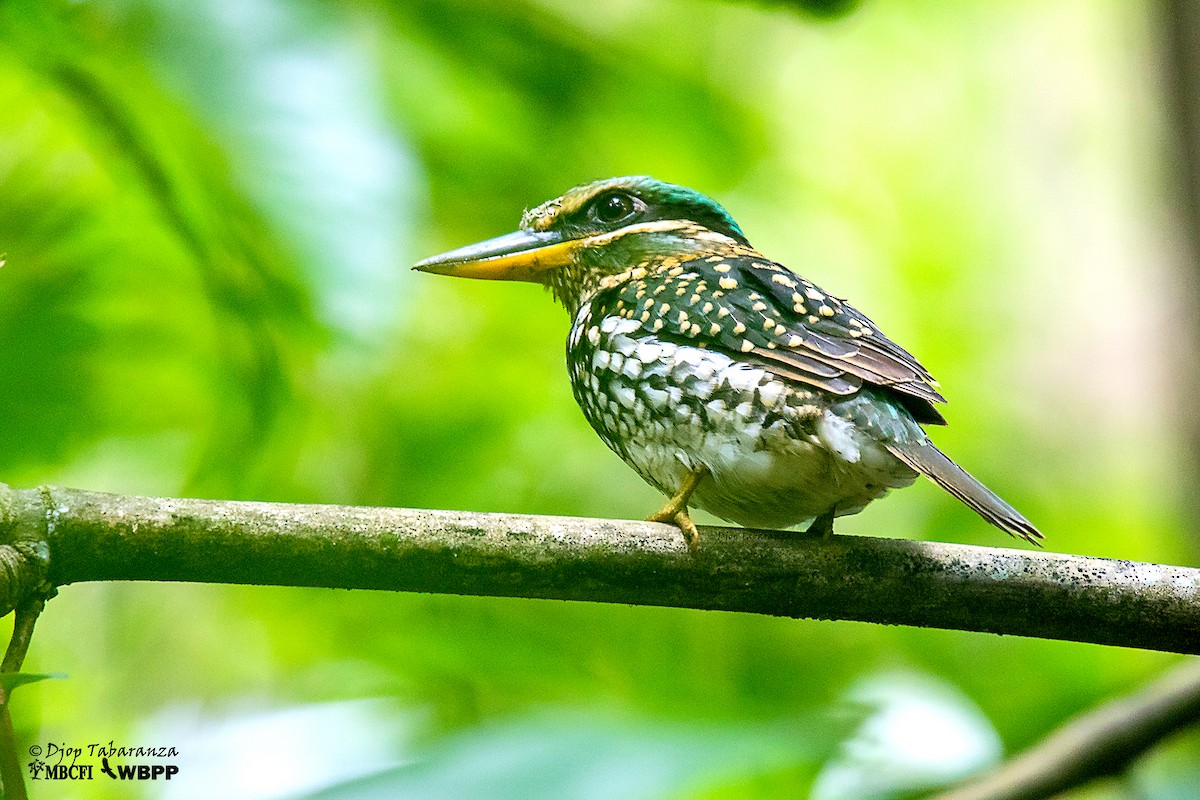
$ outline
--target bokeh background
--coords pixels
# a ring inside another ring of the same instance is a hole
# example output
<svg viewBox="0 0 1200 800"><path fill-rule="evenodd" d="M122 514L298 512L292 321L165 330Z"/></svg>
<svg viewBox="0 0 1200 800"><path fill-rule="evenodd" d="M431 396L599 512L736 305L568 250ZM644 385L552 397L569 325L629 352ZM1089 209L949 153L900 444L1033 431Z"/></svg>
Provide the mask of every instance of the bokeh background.
<svg viewBox="0 0 1200 800"><path fill-rule="evenodd" d="M417 258L514 229L522 210L587 179L643 173L692 186L723 201L758 248L860 307L937 374L951 403L937 442L1038 523L1054 551L1195 565L1192 431L1194 308L1164 72L1163 22L1152 5L1110 0L893 0L825 14L791 5L681 0L545 0L0 2L0 446L0 480L21 488L46 482L112 492L639 518L661 501L592 434L571 398L562 358L568 317L534 286L453 281L408 271ZM31 783L34 798L806 798L909 798L1005 759L1074 714L1144 683L1178 660L1165 654L984 635L687 611L521 600L273 588L111 583L65 587L43 616L25 669L69 676L20 689L13 705L21 743L174 745L182 772L168 784ZM1010 546L949 496L924 482L839 523L842 532ZM1187 798L1200 782L1200 736L1184 734L1159 747L1127 776L1071 793L1071 798Z"/></svg>

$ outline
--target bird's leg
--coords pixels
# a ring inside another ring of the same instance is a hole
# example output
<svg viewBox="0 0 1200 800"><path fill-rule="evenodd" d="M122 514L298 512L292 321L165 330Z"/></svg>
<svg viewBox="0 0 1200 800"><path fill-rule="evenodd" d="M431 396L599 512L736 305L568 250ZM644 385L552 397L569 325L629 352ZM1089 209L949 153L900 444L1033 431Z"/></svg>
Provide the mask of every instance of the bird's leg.
<svg viewBox="0 0 1200 800"><path fill-rule="evenodd" d="M651 516L647 517L647 521L671 523L679 527L690 551L695 552L698 546L699 534L696 526L689 516L687 508L691 496L702 479L709 474L708 466L700 465L692 470L684 477L679 489L661 509Z"/></svg>
<svg viewBox="0 0 1200 800"><path fill-rule="evenodd" d="M805 531L809 534L819 534L824 541L832 538L835 513L836 508L832 508L815 519Z"/></svg>

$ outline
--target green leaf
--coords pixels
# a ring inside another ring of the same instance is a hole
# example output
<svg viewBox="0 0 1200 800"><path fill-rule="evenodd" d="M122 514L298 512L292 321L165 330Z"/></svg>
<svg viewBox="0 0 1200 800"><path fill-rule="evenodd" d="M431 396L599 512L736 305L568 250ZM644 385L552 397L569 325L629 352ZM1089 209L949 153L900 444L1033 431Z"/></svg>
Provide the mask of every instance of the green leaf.
<svg viewBox="0 0 1200 800"><path fill-rule="evenodd" d="M6 691L10 692L20 686L49 679L66 679L68 676L64 673L19 673L0 673L0 684Z"/></svg>

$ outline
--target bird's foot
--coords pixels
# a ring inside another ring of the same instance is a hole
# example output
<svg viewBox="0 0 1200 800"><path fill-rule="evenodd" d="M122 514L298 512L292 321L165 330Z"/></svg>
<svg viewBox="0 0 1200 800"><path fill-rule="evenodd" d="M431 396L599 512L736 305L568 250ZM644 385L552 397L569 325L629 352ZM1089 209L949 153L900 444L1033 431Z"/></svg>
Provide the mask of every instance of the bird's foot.
<svg viewBox="0 0 1200 800"><path fill-rule="evenodd" d="M683 535L689 550L694 553L698 550L699 536L697 527L688 514L688 502L697 485L710 472L706 466L700 466L693 470L685 477L679 490L660 510L646 518L647 521L668 523L676 525Z"/></svg>
<svg viewBox="0 0 1200 800"><path fill-rule="evenodd" d="M668 503L662 510L648 517L647 521L670 523L677 526L680 530L690 551L694 553L698 550L699 536L697 527L688 514L686 507L678 510L671 510L672 503Z"/></svg>
<svg viewBox="0 0 1200 800"><path fill-rule="evenodd" d="M806 533L812 535L820 535L823 540L828 541L833 535L833 529L835 514L833 508L815 519L806 530Z"/></svg>

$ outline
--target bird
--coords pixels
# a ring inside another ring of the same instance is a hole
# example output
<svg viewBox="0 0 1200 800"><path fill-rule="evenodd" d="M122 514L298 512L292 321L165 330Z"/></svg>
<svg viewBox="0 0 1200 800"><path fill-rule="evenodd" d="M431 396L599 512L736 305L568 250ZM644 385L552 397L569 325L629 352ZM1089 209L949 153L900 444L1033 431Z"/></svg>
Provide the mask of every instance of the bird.
<svg viewBox="0 0 1200 800"><path fill-rule="evenodd" d="M669 499L649 520L675 524L693 553L701 538L688 510L694 506L749 529L800 527L828 539L836 517L857 513L874 500L925 475L999 529L1035 545L1043 535L1024 516L934 446L923 426L947 424L936 406L946 401L929 371L853 306L757 251L725 208L703 193L644 175L586 182L524 213L517 231L421 260L412 268L429 273L477 279L526 281L543 285L571 315L565 356L573 394L588 422L611 450Z"/></svg>

